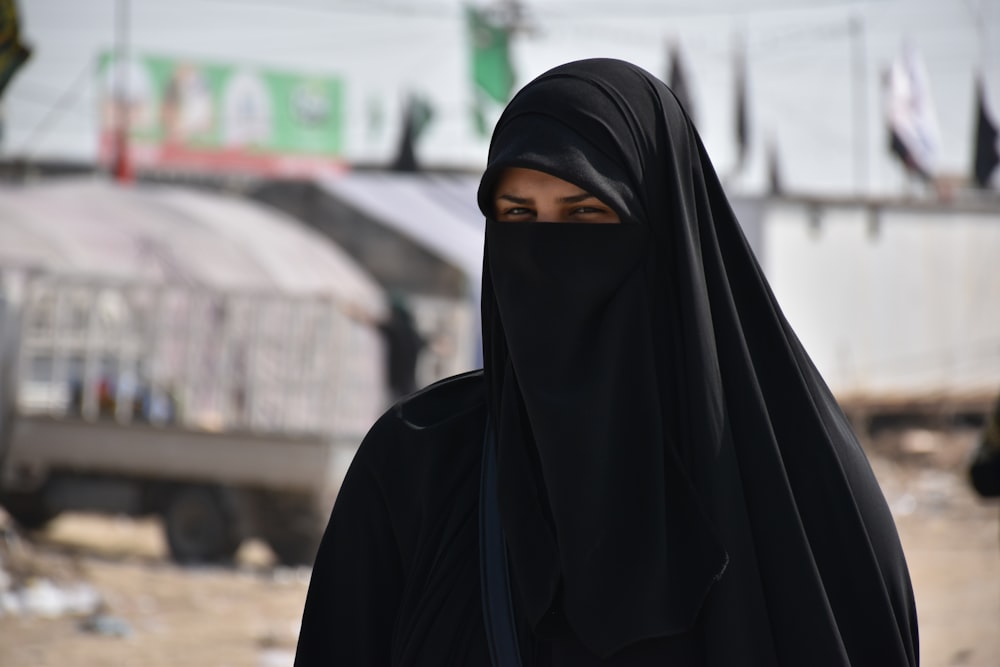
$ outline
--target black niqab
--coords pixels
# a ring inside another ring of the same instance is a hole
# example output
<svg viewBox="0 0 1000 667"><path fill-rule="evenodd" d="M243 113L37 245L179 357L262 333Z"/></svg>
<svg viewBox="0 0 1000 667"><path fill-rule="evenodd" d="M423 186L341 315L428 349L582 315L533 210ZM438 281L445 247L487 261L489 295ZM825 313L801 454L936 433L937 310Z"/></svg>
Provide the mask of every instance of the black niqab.
<svg viewBox="0 0 1000 667"><path fill-rule="evenodd" d="M518 605L535 631L544 633L544 615L562 613L575 636L594 653L605 657L643 639L699 632L709 665L917 665L916 619L906 565L891 516L867 461L844 416L778 308L744 237L696 132L668 87L640 68L615 60L588 60L557 67L529 84L511 102L497 125L478 198L484 214L492 219L494 187L503 168L517 166L542 170L580 186L616 209L622 225L487 223L482 305L488 403L497 428L499 500Z"/></svg>

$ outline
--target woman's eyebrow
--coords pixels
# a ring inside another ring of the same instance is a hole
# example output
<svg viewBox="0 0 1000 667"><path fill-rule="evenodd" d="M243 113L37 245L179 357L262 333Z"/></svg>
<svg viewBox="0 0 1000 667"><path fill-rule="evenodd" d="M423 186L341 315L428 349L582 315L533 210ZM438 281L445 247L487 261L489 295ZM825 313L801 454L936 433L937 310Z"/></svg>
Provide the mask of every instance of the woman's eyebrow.
<svg viewBox="0 0 1000 667"><path fill-rule="evenodd" d="M527 198L520 197L510 194L501 194L496 197L497 200L503 200L508 201L512 203L523 205L531 203L531 199Z"/></svg>
<svg viewBox="0 0 1000 667"><path fill-rule="evenodd" d="M582 193L559 198L558 200L560 203L569 204L578 203L590 199L598 199L594 195L584 192ZM530 204L533 200L530 198L521 197L511 194L504 193L496 196L496 200L502 200L517 204Z"/></svg>
<svg viewBox="0 0 1000 667"><path fill-rule="evenodd" d="M586 192L582 192L582 193L575 195L560 198L558 201L562 203L570 204L577 203L584 201L588 199L598 199L593 195Z"/></svg>

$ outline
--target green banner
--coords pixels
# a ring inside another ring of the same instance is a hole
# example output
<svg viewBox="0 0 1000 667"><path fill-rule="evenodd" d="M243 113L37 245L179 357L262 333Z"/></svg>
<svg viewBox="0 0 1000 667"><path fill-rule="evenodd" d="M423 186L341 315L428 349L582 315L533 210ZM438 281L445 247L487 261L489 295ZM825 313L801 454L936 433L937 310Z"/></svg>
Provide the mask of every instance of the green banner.
<svg viewBox="0 0 1000 667"><path fill-rule="evenodd" d="M102 136L112 137L127 113L130 143L137 147L162 147L164 159L190 154L204 158L216 153L321 158L339 156L343 147L343 85L340 79L274 71L266 69L145 55L132 58L126 63L117 63L113 53L103 53L100 58Z"/></svg>

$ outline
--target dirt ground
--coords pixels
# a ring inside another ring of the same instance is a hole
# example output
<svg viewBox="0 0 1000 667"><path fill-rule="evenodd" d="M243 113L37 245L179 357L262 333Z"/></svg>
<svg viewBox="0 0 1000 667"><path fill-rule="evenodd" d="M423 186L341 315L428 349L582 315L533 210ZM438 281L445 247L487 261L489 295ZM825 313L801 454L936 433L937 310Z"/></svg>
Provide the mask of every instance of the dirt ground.
<svg viewBox="0 0 1000 667"><path fill-rule="evenodd" d="M98 609L84 615L57 611L26 613L0 610L0 667L105 667L112 666L167 667L290 667L310 570L274 567L271 554L263 544L251 542L242 548L235 567L183 569L168 562L157 522L69 514L56 520L44 532L24 541L7 533L4 568L36 574L35 582L43 580L65 588L82 582L102 600ZM896 517L913 578L920 622L922 663L925 667L997 667L1000 663L1000 507L979 501L969 492L961 469L976 438L973 432L943 435L927 431L910 431L881 436L868 444L873 465Z"/></svg>

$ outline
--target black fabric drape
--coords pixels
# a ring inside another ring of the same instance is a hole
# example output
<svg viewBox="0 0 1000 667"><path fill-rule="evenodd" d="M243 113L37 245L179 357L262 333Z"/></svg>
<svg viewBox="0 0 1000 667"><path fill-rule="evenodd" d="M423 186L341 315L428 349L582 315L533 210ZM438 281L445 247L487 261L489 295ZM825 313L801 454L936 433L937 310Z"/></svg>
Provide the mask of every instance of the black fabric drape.
<svg viewBox="0 0 1000 667"><path fill-rule="evenodd" d="M490 667L481 605L477 504L486 414L481 373L452 377L407 397L383 415L368 433L353 460L340 491L313 568L296 650L295 667L361 666L366 667Z"/></svg>
<svg viewBox="0 0 1000 667"><path fill-rule="evenodd" d="M493 217L493 188L504 167L537 168L574 183L615 208L622 225L487 223L482 309L488 404L497 426L499 500L518 601L534 629L555 606L580 642L597 655L608 656L643 639L698 632L710 665L917 665L916 619L907 569L891 515L849 424L782 315L739 227L698 135L668 88L644 70L620 61L599 59L571 63L547 72L518 93L497 124L478 199L486 217Z"/></svg>

